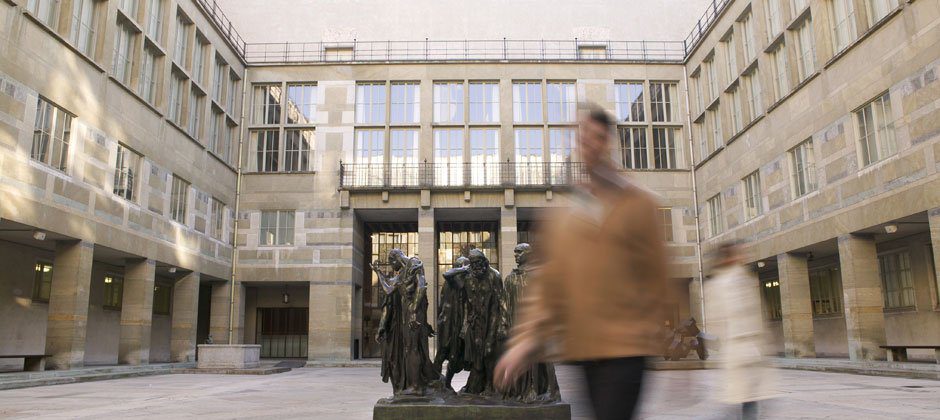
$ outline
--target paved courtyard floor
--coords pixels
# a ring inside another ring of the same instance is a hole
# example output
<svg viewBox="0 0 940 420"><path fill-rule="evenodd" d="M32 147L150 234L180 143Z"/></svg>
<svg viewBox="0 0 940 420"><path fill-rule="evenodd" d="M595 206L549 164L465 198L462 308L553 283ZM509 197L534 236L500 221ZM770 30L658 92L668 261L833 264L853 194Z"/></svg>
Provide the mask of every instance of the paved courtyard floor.
<svg viewBox="0 0 940 420"><path fill-rule="evenodd" d="M304 368L281 374L265 376L178 374L0 391L0 418L170 418L264 418L369 419L374 401L390 394L391 386L380 381L378 368ZM893 378L801 371L781 370L777 376L778 397L762 405L762 418L794 419L801 418L856 419L940 419L940 381ZM733 418L731 409L711 401L711 393L720 385L721 375L716 371L663 371L650 373L640 418L655 419L680 418ZM574 418L591 418L577 367L560 366L559 376L564 398L571 403ZM465 374L455 379L455 384L466 380Z"/></svg>

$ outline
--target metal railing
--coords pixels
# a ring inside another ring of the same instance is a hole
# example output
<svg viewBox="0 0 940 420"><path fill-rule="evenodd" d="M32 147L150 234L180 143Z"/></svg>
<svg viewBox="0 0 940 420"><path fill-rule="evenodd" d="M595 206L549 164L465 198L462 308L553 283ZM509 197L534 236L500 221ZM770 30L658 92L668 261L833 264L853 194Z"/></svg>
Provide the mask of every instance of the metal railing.
<svg viewBox="0 0 940 420"><path fill-rule="evenodd" d="M200 6L209 18L217 27L220 31L223 37L227 39L235 50L236 54L244 58L246 53L246 42L235 29L232 23L223 12L215 0L195 0L195 3Z"/></svg>
<svg viewBox="0 0 940 420"><path fill-rule="evenodd" d="M527 62L550 61L647 62L683 62L686 55L685 43L681 41L605 41L565 40L464 40L450 41L426 39L422 41L374 41L283 43L249 43L245 45L245 59L250 64L364 62L471 61L523 61Z"/></svg>
<svg viewBox="0 0 940 420"><path fill-rule="evenodd" d="M732 0L711 0L702 17L698 20L689 34L684 41L685 53L686 56L691 53L718 18L722 11L730 4Z"/></svg>
<svg viewBox="0 0 940 420"><path fill-rule="evenodd" d="M586 182L588 177L582 162L502 162L480 163L425 163L399 164L340 163L339 188L344 190L433 189L476 189L565 187Z"/></svg>

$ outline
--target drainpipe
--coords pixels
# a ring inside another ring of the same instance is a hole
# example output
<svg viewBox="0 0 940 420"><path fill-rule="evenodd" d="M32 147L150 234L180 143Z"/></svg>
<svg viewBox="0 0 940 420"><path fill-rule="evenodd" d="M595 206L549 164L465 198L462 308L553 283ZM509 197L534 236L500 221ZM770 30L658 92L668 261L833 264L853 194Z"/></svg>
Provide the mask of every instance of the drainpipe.
<svg viewBox="0 0 940 420"><path fill-rule="evenodd" d="M232 245L232 265L230 283L230 310L228 332L228 345L235 344L234 335L236 278L238 254L237 253L238 246L237 239L237 221L239 216L242 179L242 171L244 152L243 144L245 140L245 105L247 98L249 76L249 68L245 64L245 69L242 86L242 93L241 112L239 118L239 127L238 155L236 172L237 176L236 181L235 204Z"/></svg>
<svg viewBox="0 0 940 420"><path fill-rule="evenodd" d="M688 139L689 146L688 151L693 200L693 205L696 233L696 254L698 270L698 280L700 291L699 301L701 314L699 314L702 328L704 330L706 325L705 308L704 281L704 268L701 241L701 225L699 207L699 202L697 194L696 174L695 169L696 164L694 154L694 143L691 114L691 106L689 96L689 81L686 64L684 62L683 69L686 91L685 99L688 129L689 134Z"/></svg>

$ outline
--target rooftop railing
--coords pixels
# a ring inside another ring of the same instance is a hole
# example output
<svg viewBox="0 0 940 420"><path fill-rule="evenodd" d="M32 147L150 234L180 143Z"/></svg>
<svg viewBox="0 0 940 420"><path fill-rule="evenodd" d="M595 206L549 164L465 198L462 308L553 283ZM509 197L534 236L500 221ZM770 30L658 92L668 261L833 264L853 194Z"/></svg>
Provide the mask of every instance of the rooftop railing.
<svg viewBox="0 0 940 420"><path fill-rule="evenodd" d="M702 40L704 36L715 22L725 8L733 0L711 0L707 7L705 12L702 17L698 20L684 42L685 52L686 56L691 53Z"/></svg>
<svg viewBox="0 0 940 420"><path fill-rule="evenodd" d="M557 61L634 62L683 62L686 54L685 43L681 41L606 41L566 40L478 40L444 41L427 39L423 41L368 41L289 43L249 43L245 45L245 59L250 64L321 63L352 62L399 62L456 61L461 62L484 61L521 61L526 62Z"/></svg>
<svg viewBox="0 0 940 420"><path fill-rule="evenodd" d="M567 187L585 182L589 179L582 162L491 162L469 163L425 163L406 164L376 163L344 163L340 165L339 188L345 190L408 190L431 189L482 189Z"/></svg>
<svg viewBox="0 0 940 420"><path fill-rule="evenodd" d="M244 58L246 50L246 42L235 29L232 23L223 12L215 0L195 0L196 4L201 7L212 22L213 22L235 50L236 54Z"/></svg>

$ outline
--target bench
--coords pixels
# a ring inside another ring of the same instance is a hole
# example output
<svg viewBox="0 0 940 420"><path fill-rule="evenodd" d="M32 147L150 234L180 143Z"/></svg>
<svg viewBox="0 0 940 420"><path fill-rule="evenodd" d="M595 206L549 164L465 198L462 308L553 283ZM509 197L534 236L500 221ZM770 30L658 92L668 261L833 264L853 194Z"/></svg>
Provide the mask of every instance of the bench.
<svg viewBox="0 0 940 420"><path fill-rule="evenodd" d="M0 359L13 358L20 358L24 359L24 371L45 371L45 359L51 355L39 354L26 354L24 355L0 355Z"/></svg>
<svg viewBox="0 0 940 420"><path fill-rule="evenodd" d="M907 355L907 349L931 349L935 350L937 364L940 364L940 345L889 345L879 346L879 347L887 350L887 360L890 361L905 362L908 360Z"/></svg>

